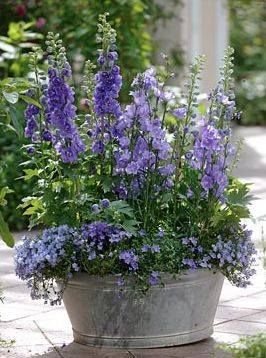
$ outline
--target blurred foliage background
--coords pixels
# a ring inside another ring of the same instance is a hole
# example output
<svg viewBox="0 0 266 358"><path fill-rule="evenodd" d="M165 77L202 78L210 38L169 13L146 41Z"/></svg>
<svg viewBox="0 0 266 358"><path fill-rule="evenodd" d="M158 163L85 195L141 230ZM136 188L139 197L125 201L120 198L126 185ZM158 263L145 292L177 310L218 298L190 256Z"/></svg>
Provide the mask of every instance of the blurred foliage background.
<svg viewBox="0 0 266 358"><path fill-rule="evenodd" d="M27 76L28 70L28 59L27 54L32 47L37 44L44 45L45 35L48 31L59 32L67 48L70 63L74 69L74 82L80 83L84 60L89 58L95 61L97 54L97 46L95 38L97 28L96 26L99 14L109 11L111 24L117 29L120 64L122 73L126 83L130 82L137 72L142 71L153 62L157 45L153 35L158 25L158 20L166 22L176 15L172 10L172 6L181 6L185 0L171 0L165 1L149 0L10 0L0 0L0 79L11 77L21 78ZM228 4L230 19L230 43L235 49L235 76L237 91L237 101L239 106L243 111L241 124L266 124L266 55L265 51L266 35L266 2L258 0L228 0ZM30 192L28 187L21 181L16 180L23 174L19 163L25 160L20 146L26 143L22 135L0 126L0 186L9 186L14 192L9 195L8 205L4 209L4 216L13 230L18 230L26 227L26 221L17 207L22 197ZM183 63L182 50L178 48L172 48L170 55L176 72L182 68ZM25 105L20 103L21 110L16 113L17 120L23 125L23 113ZM121 99L126 101L129 88L124 85L122 92ZM0 102L0 123L6 116ZM82 104L82 94L78 93L78 103ZM176 18L177 22L183 20Z"/></svg>
<svg viewBox="0 0 266 358"><path fill-rule="evenodd" d="M266 0L228 0L230 23L230 44L235 50L235 72L237 104L243 110L241 124L252 125L259 125L266 124Z"/></svg>

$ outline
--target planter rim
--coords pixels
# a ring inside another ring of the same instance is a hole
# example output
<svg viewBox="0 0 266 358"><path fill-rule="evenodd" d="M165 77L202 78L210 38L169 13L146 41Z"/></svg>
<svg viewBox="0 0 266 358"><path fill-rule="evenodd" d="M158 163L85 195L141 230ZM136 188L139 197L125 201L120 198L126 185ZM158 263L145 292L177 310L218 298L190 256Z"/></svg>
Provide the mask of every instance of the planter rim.
<svg viewBox="0 0 266 358"><path fill-rule="evenodd" d="M94 289L105 289L119 290L122 288L117 285L117 279L121 275L108 275L102 276L94 275L90 275L87 273L83 272L74 274L72 278L67 281L67 286L74 286L83 289L93 288ZM174 274L166 273L161 273L160 275L163 281L164 285L164 289L172 286L185 285L187 284L190 285L194 283L198 284L204 281L211 275L222 275L219 270L212 270L203 268L201 269L197 269L194 271L185 271L179 274L174 277L173 278ZM126 290L135 290L134 285L134 277L129 277L127 282L122 287L123 291ZM151 287L152 290L156 289L160 289L163 287L160 285L156 285Z"/></svg>

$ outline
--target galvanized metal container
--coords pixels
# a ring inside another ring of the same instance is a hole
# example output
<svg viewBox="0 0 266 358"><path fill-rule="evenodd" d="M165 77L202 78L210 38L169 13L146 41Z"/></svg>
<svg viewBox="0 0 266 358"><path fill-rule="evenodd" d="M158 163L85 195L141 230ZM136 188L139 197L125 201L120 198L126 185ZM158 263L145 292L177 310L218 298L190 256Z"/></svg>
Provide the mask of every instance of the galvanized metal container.
<svg viewBox="0 0 266 358"><path fill-rule="evenodd" d="M144 348L174 346L195 342L209 337L213 331L212 326L224 278L221 273L200 269L193 272L189 272L174 279L169 275L163 275L165 287L152 287L146 295L137 295L130 286L124 287L124 293L120 298L115 276L107 276L103 277L91 276L85 273L76 274L68 283L63 297L64 303L71 321L75 342L93 346L127 348Z"/></svg>

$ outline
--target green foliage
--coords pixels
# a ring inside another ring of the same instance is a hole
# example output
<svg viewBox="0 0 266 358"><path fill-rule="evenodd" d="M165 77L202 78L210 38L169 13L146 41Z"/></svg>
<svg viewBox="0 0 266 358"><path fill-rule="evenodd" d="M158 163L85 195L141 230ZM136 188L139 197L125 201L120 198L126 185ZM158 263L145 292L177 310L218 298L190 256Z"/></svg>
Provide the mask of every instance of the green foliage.
<svg viewBox="0 0 266 358"><path fill-rule="evenodd" d="M8 226L5 221L1 212L3 206L4 206L7 204L6 195L12 192L8 187L4 187L0 188L0 236L7 246L12 247L13 247L14 243L14 240L9 230Z"/></svg>
<svg viewBox="0 0 266 358"><path fill-rule="evenodd" d="M238 343L237 347L233 346L228 346L222 345L221 348L232 354L233 358L262 358L266 357L266 333L261 333L263 334L259 334L252 336L240 339Z"/></svg>
<svg viewBox="0 0 266 358"><path fill-rule="evenodd" d="M32 86L28 81L22 78L6 78L0 82L0 127L4 127L1 129L5 130L5 135L9 135L8 131L14 132L18 135L20 139L23 137L24 127L23 113L22 112L23 106L15 106L19 101L20 99L26 102L33 101L31 98L25 95L25 91ZM11 137L12 139L12 132Z"/></svg>
<svg viewBox="0 0 266 358"><path fill-rule="evenodd" d="M29 25L34 26L37 18L45 18L46 22L43 28L37 31L47 31L52 30L60 33L64 42L68 44L70 62L72 65L78 52L86 58L89 58L95 61L97 54L97 45L96 38L98 15L109 12L111 25L117 29L120 63L121 69L123 76L126 80L125 83L129 84L134 76L139 72L144 70L149 64L153 63L153 55L157 44L149 32L155 31L158 21L166 21L174 16L172 8L180 5L181 0L169 0L167 6L163 3L159 4L156 0L104 0L100 1L96 0L78 0L74 1L70 0L44 0L40 2L33 2L30 7L25 4L25 15L21 18L30 24L16 23L12 23L12 29L8 31L13 40L25 38L25 31ZM182 66L181 50L175 48L171 50L173 61L176 67ZM9 17L7 19L13 18L17 19L15 12L10 16L10 0L1 9L1 13L7 13ZM127 98L129 85L123 89L123 99ZM2 31L7 31L7 24L2 23ZM20 4L20 1L11 1L14 3Z"/></svg>
<svg viewBox="0 0 266 358"><path fill-rule="evenodd" d="M30 31L30 29L35 23L25 23L21 21L19 22L10 22L8 28L7 36L0 36L0 71L5 77L10 76L21 76L25 75L27 71L28 61L26 54L26 52L34 46L36 40L40 40L44 37L39 33Z"/></svg>
<svg viewBox="0 0 266 358"><path fill-rule="evenodd" d="M22 169L19 164L24 160L20 147L24 142L23 136L24 128L23 110L24 108L20 100L27 101L29 97L25 95L25 91L31 86L29 82L22 78L6 78L0 82L0 127L2 135L0 137L0 146L1 150L0 163L0 180L1 186L12 188L7 204L1 210L3 218L7 221L11 229L20 229L25 227L25 219L23 219L21 213L16 208L23 196L27 195L27 185L19 182L15 179L22 175ZM3 229L6 233L7 228L3 225Z"/></svg>
<svg viewBox="0 0 266 358"><path fill-rule="evenodd" d="M266 100L265 78L266 74L265 28L266 20L266 10L264 1L240 0L230 0L228 3L230 14L230 43L235 49L235 76L237 83L238 91L236 92L238 105L243 109L243 114L241 123L246 124L265 124L266 110L265 104Z"/></svg>
<svg viewBox="0 0 266 358"><path fill-rule="evenodd" d="M244 111L241 119L241 123L245 125L265 125L266 111L266 71L259 72L255 70L242 75L246 78L244 78L239 80L239 84L237 92L236 91L238 105L245 110Z"/></svg>

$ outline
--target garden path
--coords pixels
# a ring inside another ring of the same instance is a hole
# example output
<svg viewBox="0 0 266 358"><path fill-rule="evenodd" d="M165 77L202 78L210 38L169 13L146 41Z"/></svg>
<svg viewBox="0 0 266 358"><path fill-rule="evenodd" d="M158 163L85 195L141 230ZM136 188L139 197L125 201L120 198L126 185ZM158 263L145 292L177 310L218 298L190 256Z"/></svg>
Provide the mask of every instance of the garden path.
<svg viewBox="0 0 266 358"><path fill-rule="evenodd" d="M126 357L130 358L162 358L166 357L187 358L207 358L212 357L223 358L231 356L216 347L218 343L235 344L240 337L266 331L266 291L265 270L263 266L263 257L262 253L263 243L263 224L266 232L266 221L262 221L266 211L266 128L252 127L238 127L235 131L235 136L244 136L245 142L242 154L241 164L236 171L237 175L246 181L253 182L253 194L260 198L252 203L251 210L256 220L252 224L254 231L254 239L258 248L258 261L256 265L257 273L253 280L253 285L246 289L238 289L225 282L222 292L215 320L213 337L198 343L177 347L160 349L132 350L116 350L85 347L72 342L72 336L71 327L64 307L55 307L45 306L40 302L31 301L27 287L14 276L14 270L12 257L13 251L0 243L0 279L1 285L4 290L4 304L0 306L0 335L2 339L15 339L15 343L7 348L0 348L0 358L22 358L26 357L53 358L81 358L85 357L120 358ZM15 235L18 240L22 233Z"/></svg>

